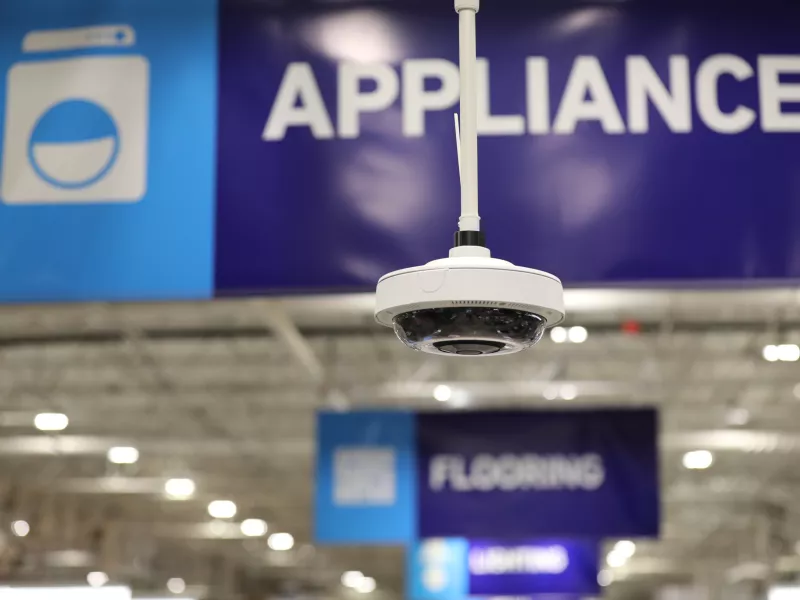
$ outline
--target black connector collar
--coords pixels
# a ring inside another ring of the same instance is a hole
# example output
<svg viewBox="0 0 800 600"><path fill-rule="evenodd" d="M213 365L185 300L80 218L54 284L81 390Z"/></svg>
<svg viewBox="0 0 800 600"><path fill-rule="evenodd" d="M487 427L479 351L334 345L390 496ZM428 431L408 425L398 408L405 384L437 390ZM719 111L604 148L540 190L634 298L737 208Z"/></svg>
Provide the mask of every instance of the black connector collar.
<svg viewBox="0 0 800 600"><path fill-rule="evenodd" d="M482 231L456 231L454 238L454 247L467 246L475 246L486 247L485 235Z"/></svg>

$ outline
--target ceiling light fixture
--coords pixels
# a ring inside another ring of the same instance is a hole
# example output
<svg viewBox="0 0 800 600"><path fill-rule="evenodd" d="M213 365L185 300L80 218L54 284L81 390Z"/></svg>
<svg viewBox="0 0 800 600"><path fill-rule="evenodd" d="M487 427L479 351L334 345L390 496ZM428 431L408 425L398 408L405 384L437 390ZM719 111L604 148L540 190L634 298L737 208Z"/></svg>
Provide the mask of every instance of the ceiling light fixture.
<svg viewBox="0 0 800 600"><path fill-rule="evenodd" d="M217 500L210 502L207 509L210 516L219 519L229 519L234 517L237 512L237 506L233 501L227 500Z"/></svg>
<svg viewBox="0 0 800 600"><path fill-rule="evenodd" d="M94 571L87 574L86 580L89 585L94 588L101 587L108 583L109 579L108 575L104 572L100 571Z"/></svg>
<svg viewBox="0 0 800 600"><path fill-rule="evenodd" d="M268 530L268 525L264 520L252 518L250 519L246 519L241 523L240 528L242 534L248 537L257 537L264 536Z"/></svg>
<svg viewBox="0 0 800 600"><path fill-rule="evenodd" d="M185 592L186 586L185 581L181 578L170 578L167 582L166 586L169 591L174 594L181 594Z"/></svg>
<svg viewBox="0 0 800 600"><path fill-rule="evenodd" d="M437 385L433 391L433 395L434 399L440 402L446 402L451 399L452 395L452 390L449 386L445 385Z"/></svg>
<svg viewBox="0 0 800 600"><path fill-rule="evenodd" d="M778 352L779 360L786 362L796 362L800 360L800 346L793 344L782 344L778 346Z"/></svg>
<svg viewBox="0 0 800 600"><path fill-rule="evenodd" d="M23 520L17 520L11 523L11 529L13 534L18 537L26 537L30 531L30 527L27 521Z"/></svg>
<svg viewBox="0 0 800 600"><path fill-rule="evenodd" d="M581 326L573 326L568 331L568 338L570 342L578 344L584 343L588 338L588 333L587 329Z"/></svg>
<svg viewBox="0 0 800 600"><path fill-rule="evenodd" d="M559 396L559 388L556 386L547 386L542 393L543 397L547 400L556 400Z"/></svg>
<svg viewBox="0 0 800 600"><path fill-rule="evenodd" d="M359 571L348 571L343 573L341 577L341 582L343 586L348 588L355 589L360 585L364 577L363 573Z"/></svg>
<svg viewBox="0 0 800 600"><path fill-rule="evenodd" d="M559 397L564 400L570 401L575 399L578 394L576 386L572 384L565 384L560 387L559 393Z"/></svg>
<svg viewBox="0 0 800 600"><path fill-rule="evenodd" d="M568 335L567 330L563 327L558 326L551 329L550 332L550 337L552 342L559 344L563 343L567 341Z"/></svg>
<svg viewBox="0 0 800 600"><path fill-rule="evenodd" d="M598 584L602 587L606 587L610 585L614 581L613 575L611 571L607 569L603 569L598 572L597 579Z"/></svg>
<svg viewBox="0 0 800 600"><path fill-rule="evenodd" d="M370 577L363 577L355 589L360 593L365 594L373 592L376 588L376 582L374 578Z"/></svg>
<svg viewBox="0 0 800 600"><path fill-rule="evenodd" d="M800 347L796 344L783 344L777 345L771 344L763 347L762 354L765 361L772 362L780 361L785 362L796 362L800 360Z"/></svg>
<svg viewBox="0 0 800 600"><path fill-rule="evenodd" d="M190 498L194 495L196 487L193 480L186 478L174 478L166 481L164 489L167 497L173 500L186 500Z"/></svg>
<svg viewBox="0 0 800 600"><path fill-rule="evenodd" d="M713 456L711 452L707 450L696 450L685 453L683 457L683 466L688 469L693 470L701 470L709 468L713 462Z"/></svg>
<svg viewBox="0 0 800 600"><path fill-rule="evenodd" d="M607 555L606 561L608 565L613 568L619 568L625 565L628 559L628 557L621 553L613 550Z"/></svg>
<svg viewBox="0 0 800 600"><path fill-rule="evenodd" d="M268 539L268 544L271 549L277 551L289 551L294 545L294 539L292 535L288 533L273 533Z"/></svg>
<svg viewBox="0 0 800 600"><path fill-rule="evenodd" d="M139 451L133 447L119 446L121 447L113 447L108 450L107 457L108 461L112 463L121 465L126 464L135 464L139 459Z"/></svg>
<svg viewBox="0 0 800 600"><path fill-rule="evenodd" d="M621 540L616 543L614 547L613 552L618 553L627 558L625 559L632 557L636 550L636 545L633 541L627 540Z"/></svg>
<svg viewBox="0 0 800 600"><path fill-rule="evenodd" d="M34 426L41 431L61 431L67 428L69 421L68 417L62 413L38 413L34 419Z"/></svg>

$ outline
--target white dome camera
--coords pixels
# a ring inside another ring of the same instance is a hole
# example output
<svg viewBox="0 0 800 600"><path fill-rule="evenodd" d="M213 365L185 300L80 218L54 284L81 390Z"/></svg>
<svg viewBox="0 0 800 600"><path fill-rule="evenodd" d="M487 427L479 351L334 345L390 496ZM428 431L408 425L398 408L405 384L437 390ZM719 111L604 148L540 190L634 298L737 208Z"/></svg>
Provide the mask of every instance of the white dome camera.
<svg viewBox="0 0 800 600"><path fill-rule="evenodd" d="M377 284L375 318L380 324L394 328L399 339L414 350L452 356L481 356L510 354L532 346L540 340L546 328L558 325L565 317L562 283L552 274L516 266L506 261L493 258L486 247L477 208L477 143L475 19L480 0L454 0L460 23L460 39L461 121L456 114L456 136L461 178L461 196L462 212L454 246L448 258L433 261L423 266L396 271L383 276Z"/></svg>

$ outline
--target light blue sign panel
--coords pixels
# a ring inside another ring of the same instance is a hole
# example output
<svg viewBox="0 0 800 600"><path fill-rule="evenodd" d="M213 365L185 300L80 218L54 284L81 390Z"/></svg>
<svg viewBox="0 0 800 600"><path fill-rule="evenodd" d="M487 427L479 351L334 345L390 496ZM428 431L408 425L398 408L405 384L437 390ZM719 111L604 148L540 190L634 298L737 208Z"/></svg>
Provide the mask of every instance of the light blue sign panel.
<svg viewBox="0 0 800 600"><path fill-rule="evenodd" d="M212 295L217 77L217 0L24 0L0 3L0 302L206 298Z"/></svg>
<svg viewBox="0 0 800 600"><path fill-rule="evenodd" d="M462 600L469 596L469 578L468 563L469 541L461 538L436 538L422 541L407 549L406 566L406 584L408 588L408 597L414 600Z"/></svg>
<svg viewBox="0 0 800 600"><path fill-rule="evenodd" d="M415 416L409 412L359 412L355 413L322 413L318 415L317 427L318 449L316 472L316 540L321 543L364 543L403 544L413 539L416 527L416 483Z"/></svg>

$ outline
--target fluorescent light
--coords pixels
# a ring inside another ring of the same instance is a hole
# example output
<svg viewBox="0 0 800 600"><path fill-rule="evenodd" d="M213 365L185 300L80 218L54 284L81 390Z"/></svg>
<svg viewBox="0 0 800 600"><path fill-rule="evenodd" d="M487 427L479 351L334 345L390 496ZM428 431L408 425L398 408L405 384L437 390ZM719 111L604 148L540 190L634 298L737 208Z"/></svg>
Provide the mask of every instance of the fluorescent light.
<svg viewBox="0 0 800 600"><path fill-rule="evenodd" d="M17 520L11 523L11 529L13 534L18 537L25 537L30 533L30 527L27 521L21 520Z"/></svg>
<svg viewBox="0 0 800 600"><path fill-rule="evenodd" d="M559 344L563 343L567 341L568 335L567 330L562 327L555 327L550 330L550 337L553 342Z"/></svg>
<svg viewBox="0 0 800 600"><path fill-rule="evenodd" d="M710 467L713 462L713 456L711 452L706 450L697 450L688 452L683 457L683 466L688 469L697 470L701 470Z"/></svg>
<svg viewBox="0 0 800 600"><path fill-rule="evenodd" d="M621 553L613 550L607 555L606 561L608 565L613 568L618 568L624 566L628 559L628 557Z"/></svg>
<svg viewBox="0 0 800 600"><path fill-rule="evenodd" d="M613 583L613 573L607 569L603 569L598 572L597 579L598 584L602 587L606 587Z"/></svg>
<svg viewBox="0 0 800 600"><path fill-rule="evenodd" d="M365 594L373 592L376 588L376 582L374 578L370 577L363 577L355 589L359 592Z"/></svg>
<svg viewBox="0 0 800 600"><path fill-rule="evenodd" d="M576 386L569 384L564 384L559 391L559 397L564 400L574 400L578 394Z"/></svg>
<svg viewBox="0 0 800 600"><path fill-rule="evenodd" d="M101 587L108 583L109 579L108 575L104 572L100 571L94 571L89 573L88 573L86 578L89 585L94 588Z"/></svg>
<svg viewBox="0 0 800 600"><path fill-rule="evenodd" d="M237 510L237 506L233 501L227 500L214 500L208 506L208 512L211 517L221 519L229 519L235 517Z"/></svg>
<svg viewBox="0 0 800 600"><path fill-rule="evenodd" d="M568 331L568 338L570 342L579 344L585 342L588 337L588 333L587 329L581 326L571 327Z"/></svg>
<svg viewBox="0 0 800 600"><path fill-rule="evenodd" d="M263 519L246 519L241 523L240 527L242 534L249 537L259 537L265 535L268 530L268 525Z"/></svg>
<svg viewBox="0 0 800 600"><path fill-rule="evenodd" d="M185 500L190 498L194 495L195 489L195 484L192 479L184 478L174 478L168 480L165 484L165 492L168 498L175 500Z"/></svg>
<svg viewBox="0 0 800 600"><path fill-rule="evenodd" d="M452 395L452 391L450 387L446 385L437 385L433 391L433 395L434 399L440 402L446 402L450 399Z"/></svg>
<svg viewBox="0 0 800 600"><path fill-rule="evenodd" d="M780 358L780 352L777 345L765 345L762 351L762 355L764 359L770 362L777 362Z"/></svg>
<svg viewBox="0 0 800 600"><path fill-rule="evenodd" d="M38 413L34 419L34 426L41 431L62 431L68 426L69 420L65 414L59 413Z"/></svg>
<svg viewBox="0 0 800 600"><path fill-rule="evenodd" d="M167 582L166 586L169 591L174 594L182 594L186 590L186 586L185 581L181 578L170 578Z"/></svg>
<svg viewBox="0 0 800 600"><path fill-rule="evenodd" d="M107 457L108 461L114 464L133 464L137 462L139 458L139 451L133 447L113 447L108 450Z"/></svg>
<svg viewBox="0 0 800 600"><path fill-rule="evenodd" d="M793 344L782 344L778 346L778 352L779 360L786 362L797 362L800 358L800 346Z"/></svg>
<svg viewBox="0 0 800 600"><path fill-rule="evenodd" d="M629 558L633 556L636 550L636 546L634 542L629 540L621 540L616 543L614 547L613 552L618 553L627 558Z"/></svg>
<svg viewBox="0 0 800 600"><path fill-rule="evenodd" d="M274 533L268 537L268 544L271 549L277 551L286 551L291 549L294 544L294 539L292 535L288 533Z"/></svg>
<svg viewBox="0 0 800 600"><path fill-rule="evenodd" d="M359 571L348 571L342 574L341 581L342 585L348 588L354 589L358 587L361 583L364 577L363 573Z"/></svg>

